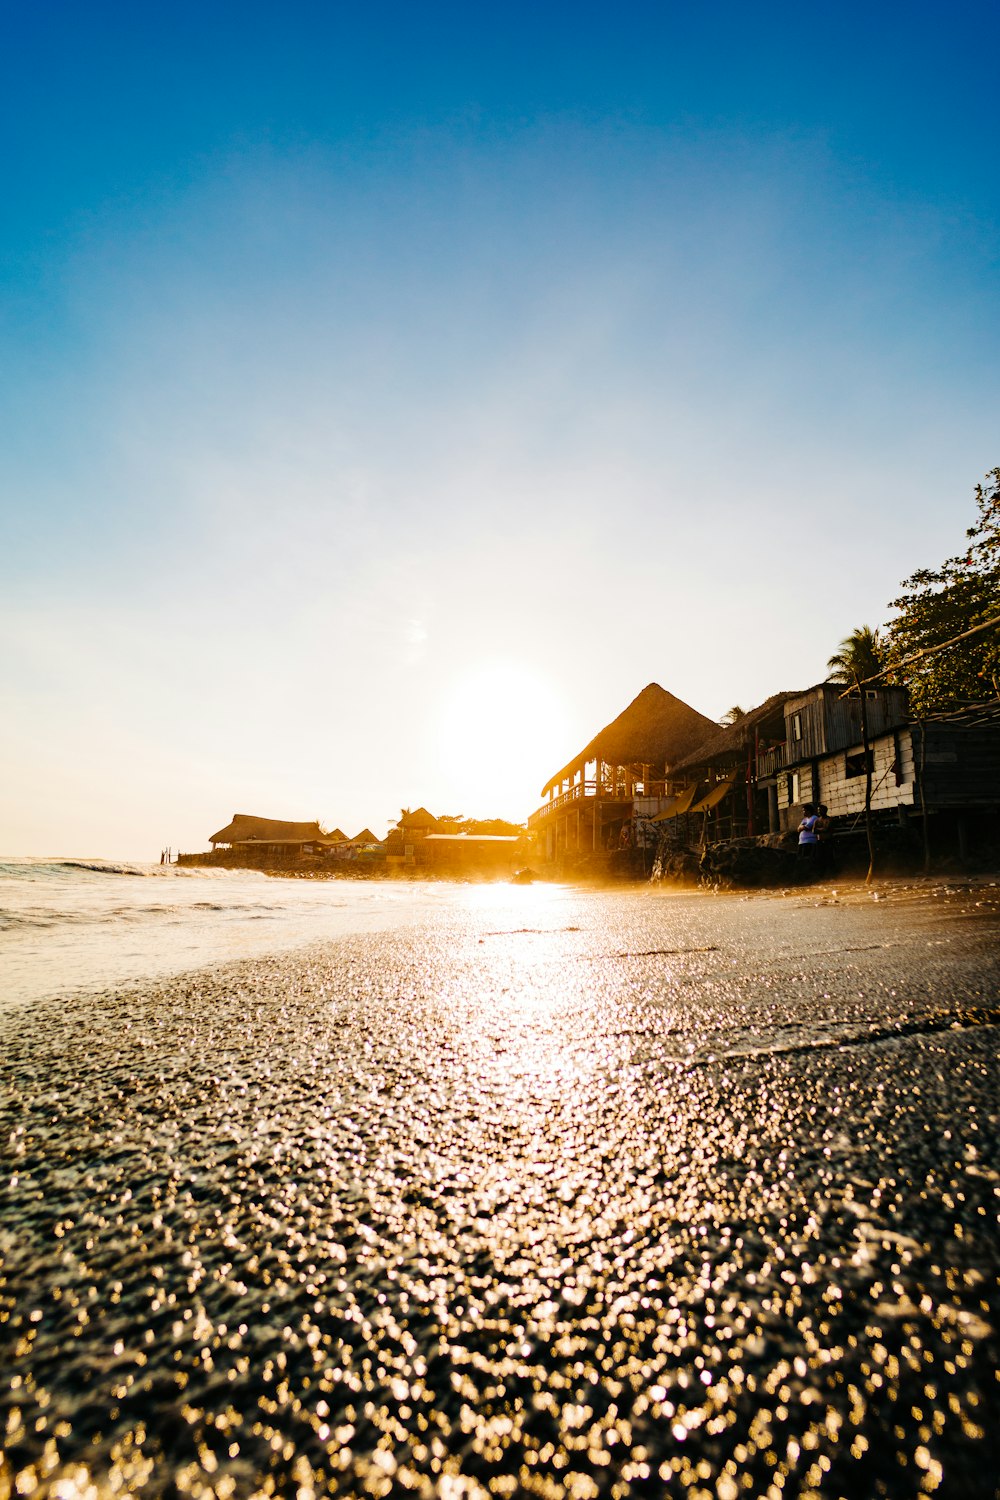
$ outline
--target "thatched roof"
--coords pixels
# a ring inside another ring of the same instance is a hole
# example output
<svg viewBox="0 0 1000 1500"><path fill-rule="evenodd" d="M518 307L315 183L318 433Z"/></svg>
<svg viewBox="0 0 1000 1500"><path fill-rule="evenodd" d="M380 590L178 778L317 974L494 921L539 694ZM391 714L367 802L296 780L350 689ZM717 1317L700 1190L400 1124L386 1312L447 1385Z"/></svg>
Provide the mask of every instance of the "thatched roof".
<svg viewBox="0 0 1000 1500"><path fill-rule="evenodd" d="M668 770L672 776L699 767L731 764L745 759L745 752L758 731L762 731L771 719L775 720L776 729L780 720L780 733L783 738L783 707L789 700L802 696L801 690L776 693L732 724L724 728L714 725L714 733L678 759L668 762Z"/></svg>
<svg viewBox="0 0 1000 1500"><path fill-rule="evenodd" d="M434 832L438 827L438 820L423 806L414 811L407 811L403 813L397 825L400 829L417 830L426 829Z"/></svg>
<svg viewBox="0 0 1000 1500"><path fill-rule="evenodd" d="M379 842L369 828L366 827L352 838L349 842L355 845L369 844Z"/></svg>
<svg viewBox="0 0 1000 1500"><path fill-rule="evenodd" d="M651 683L571 761L548 780L542 791L543 797L555 785L592 760L615 766L659 766L689 752L718 728L716 724L655 683Z"/></svg>
<svg viewBox="0 0 1000 1500"><path fill-rule="evenodd" d="M253 815L235 814L229 825L211 836L209 840L211 844L231 844L249 842L278 843L301 843L322 841L324 836L317 821L307 822L289 822L258 817Z"/></svg>

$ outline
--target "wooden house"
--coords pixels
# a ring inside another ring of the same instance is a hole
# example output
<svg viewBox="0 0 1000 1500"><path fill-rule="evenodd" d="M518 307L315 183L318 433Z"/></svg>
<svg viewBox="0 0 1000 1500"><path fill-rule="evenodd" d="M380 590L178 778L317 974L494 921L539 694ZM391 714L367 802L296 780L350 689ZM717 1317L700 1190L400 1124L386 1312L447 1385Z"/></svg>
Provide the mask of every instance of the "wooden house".
<svg viewBox="0 0 1000 1500"><path fill-rule="evenodd" d="M636 826L658 814L671 800L664 769L669 762L684 755L718 729L718 725L653 682L643 689L621 714L597 734L575 757L550 778L541 791L547 801L528 818L528 829L536 838L539 858L551 862L570 856L607 850L634 839Z"/></svg>
<svg viewBox="0 0 1000 1500"><path fill-rule="evenodd" d="M839 834L861 828L865 813L867 773L871 769L871 809L877 824L923 818L925 836L936 825L939 839L964 854L973 827L985 827L1000 814L1000 703L980 704L918 720L910 719L906 689L890 687L863 690L868 747L866 753L861 698L828 681L803 692L777 694L667 768L676 799L656 819L662 824L673 816L688 843L796 830L806 803L825 804Z"/></svg>
<svg viewBox="0 0 1000 1500"><path fill-rule="evenodd" d="M962 859L971 850L1000 842L1000 703L996 699L912 721L909 726L915 785L914 811L923 817L927 849L932 842L953 847Z"/></svg>
<svg viewBox="0 0 1000 1500"><path fill-rule="evenodd" d="M1000 833L1000 702L975 704L917 719L899 718L898 698L894 711L890 700L885 714L869 705L869 753L871 769L871 805L876 821L921 819L926 841L949 848L963 856L977 843L976 831ZM783 783L779 774L779 803L783 828L797 827L803 801L823 802L843 833L861 825L864 816L867 766L861 735L849 742L803 759L791 748ZM859 712L858 699L843 701ZM794 734L795 722L790 718L789 727ZM903 695L902 689L884 691Z"/></svg>
<svg viewBox="0 0 1000 1500"><path fill-rule="evenodd" d="M806 803L825 803L832 818L864 812L867 769L862 722L862 702L858 694L849 695L843 685L826 682L785 703L785 742L770 756L769 776L761 777L777 810L781 830L797 828ZM864 703L872 777L872 810L881 815L912 806L916 793L907 694L904 688L866 688Z"/></svg>
<svg viewBox="0 0 1000 1500"><path fill-rule="evenodd" d="M725 728L713 723L712 734L694 749L670 763L667 774L674 798L654 820L665 834L667 822L674 822L680 842L695 842L775 832L779 829L774 763L786 741L785 705L803 695L785 690L772 696Z"/></svg>
<svg viewBox="0 0 1000 1500"><path fill-rule="evenodd" d="M713 813L697 829L698 841L775 833L797 828L806 802L826 802L832 817L856 810L858 795L864 808L865 762L859 697L846 696L843 686L825 682L805 691L777 693L668 768L674 781L699 782L699 794L688 815ZM865 707L874 765L873 805L880 810L897 807L901 801L913 802L912 776L906 777L911 756L904 728L907 722L907 694L902 688L866 689ZM907 782L908 791L897 791Z"/></svg>

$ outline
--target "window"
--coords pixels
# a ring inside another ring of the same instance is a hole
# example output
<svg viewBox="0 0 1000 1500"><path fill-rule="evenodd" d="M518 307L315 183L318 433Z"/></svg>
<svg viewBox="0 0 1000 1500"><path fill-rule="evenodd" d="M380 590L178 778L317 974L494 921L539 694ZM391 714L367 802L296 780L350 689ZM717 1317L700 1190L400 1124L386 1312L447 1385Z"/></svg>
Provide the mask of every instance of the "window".
<svg viewBox="0 0 1000 1500"><path fill-rule="evenodd" d="M800 776L799 772L795 771L789 774L788 782L789 788L788 792L789 800L789 805L794 805L799 803L800 799Z"/></svg>
<svg viewBox="0 0 1000 1500"><path fill-rule="evenodd" d="M849 753L845 756L845 778L851 778L865 775L867 770L874 770L874 753L870 748L866 755L864 751Z"/></svg>
<svg viewBox="0 0 1000 1500"><path fill-rule="evenodd" d="M802 728L801 715L795 712L792 716L792 738L796 741L801 741L802 737Z"/></svg>

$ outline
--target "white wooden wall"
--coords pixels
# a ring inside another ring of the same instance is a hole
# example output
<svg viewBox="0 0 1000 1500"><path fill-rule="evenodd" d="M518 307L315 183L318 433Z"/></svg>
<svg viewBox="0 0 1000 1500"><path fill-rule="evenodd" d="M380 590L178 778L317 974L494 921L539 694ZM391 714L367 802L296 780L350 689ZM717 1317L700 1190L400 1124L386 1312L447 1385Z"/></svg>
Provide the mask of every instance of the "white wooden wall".
<svg viewBox="0 0 1000 1500"><path fill-rule="evenodd" d="M898 731L902 780L897 786L896 774L892 767L896 757L896 744L894 735L881 736L874 741L874 763L872 781L872 808L877 811L894 809L901 805L910 806L914 804L915 783L912 741L908 728ZM845 777L845 755L841 753L820 762L820 791L816 800L826 803L830 817L842 817L860 814L864 811L866 777L862 775L849 778ZM846 753L859 756L864 752L859 744Z"/></svg>
<svg viewBox="0 0 1000 1500"><path fill-rule="evenodd" d="M819 777L815 785L810 764L799 767L800 787L799 802L790 806L785 773L778 776L778 802L782 828L794 828L800 819L802 804L809 802L826 804L831 818L853 817L864 812L866 779L864 774L848 778L845 773L846 756L862 756L863 748L860 744L846 751L820 758L818 763ZM877 811L894 809L901 805L913 807L915 799L915 778L912 739L909 729L898 730L902 779L899 785L892 767L896 757L896 737L891 734L880 736L873 742L874 762L872 784L872 808Z"/></svg>

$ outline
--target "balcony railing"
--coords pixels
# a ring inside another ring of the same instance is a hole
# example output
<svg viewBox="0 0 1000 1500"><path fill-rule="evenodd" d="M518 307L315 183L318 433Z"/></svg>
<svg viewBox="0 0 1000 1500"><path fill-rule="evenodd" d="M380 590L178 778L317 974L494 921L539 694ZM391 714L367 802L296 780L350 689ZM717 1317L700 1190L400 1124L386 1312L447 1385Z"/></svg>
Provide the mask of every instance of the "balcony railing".
<svg viewBox="0 0 1000 1500"><path fill-rule="evenodd" d="M594 798L598 796L598 783L594 780L587 780L575 784L567 791L545 803L528 817L528 828L533 828L550 816L562 809L585 798ZM602 803L621 802L631 804L634 799L631 795L625 795L621 788L617 791L609 784L603 782L600 786L600 799Z"/></svg>

